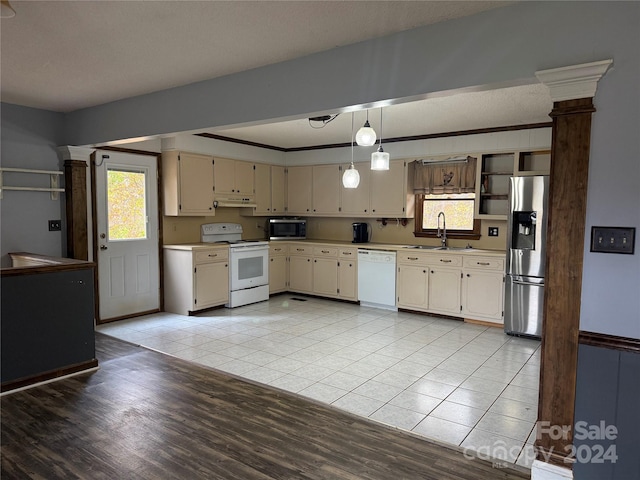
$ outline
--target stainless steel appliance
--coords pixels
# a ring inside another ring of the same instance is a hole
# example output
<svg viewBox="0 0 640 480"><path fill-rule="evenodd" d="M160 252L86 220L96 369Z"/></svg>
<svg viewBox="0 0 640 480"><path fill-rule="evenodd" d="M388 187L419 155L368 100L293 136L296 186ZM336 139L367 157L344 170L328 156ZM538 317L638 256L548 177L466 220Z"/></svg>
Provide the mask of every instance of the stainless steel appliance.
<svg viewBox="0 0 640 480"><path fill-rule="evenodd" d="M505 306L504 329L507 334L540 338L542 329L545 267L545 252L549 180L549 176L510 177L508 226L507 233L507 273L505 281Z"/></svg>
<svg viewBox="0 0 640 480"><path fill-rule="evenodd" d="M269 296L269 278L268 263L269 249L267 241L253 240L242 240L242 225L233 223L213 223L201 225L201 242L206 243L225 243L229 245L229 286L230 290L229 301L225 306L231 308L267 300Z"/></svg>
<svg viewBox="0 0 640 480"><path fill-rule="evenodd" d="M268 220L267 227L269 238L269 240L281 240L306 239L306 220L297 218L274 218Z"/></svg>
<svg viewBox="0 0 640 480"><path fill-rule="evenodd" d="M396 251L362 249L358 249L358 299L361 305L397 311L396 302Z"/></svg>
<svg viewBox="0 0 640 480"><path fill-rule="evenodd" d="M353 233L353 238L352 243L365 243L369 242L370 232L369 223L352 223Z"/></svg>

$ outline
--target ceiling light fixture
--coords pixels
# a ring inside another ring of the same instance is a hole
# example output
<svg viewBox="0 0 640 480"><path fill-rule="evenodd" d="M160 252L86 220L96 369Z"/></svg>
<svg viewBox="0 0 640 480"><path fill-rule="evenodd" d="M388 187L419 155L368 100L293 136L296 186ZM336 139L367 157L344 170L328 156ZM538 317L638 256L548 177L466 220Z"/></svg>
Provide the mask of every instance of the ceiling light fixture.
<svg viewBox="0 0 640 480"><path fill-rule="evenodd" d="M326 115L314 117L310 117L308 120L311 127L317 129L322 128L339 116L339 114L334 114L336 115ZM317 126L313 124L316 123L316 124L321 123L321 125Z"/></svg>
<svg viewBox="0 0 640 480"><path fill-rule="evenodd" d="M390 157L389 153L383 151L382 144L382 135L383 131L382 124L382 107L380 110L380 132L381 130L379 146L377 151L372 153L371 158L371 170L389 170L389 165Z"/></svg>
<svg viewBox="0 0 640 480"><path fill-rule="evenodd" d="M359 129L356 135L355 139L357 144L361 146L371 146L375 144L377 136L375 131L370 125L368 119L368 108L367 111L367 118L364 126Z"/></svg>
<svg viewBox="0 0 640 480"><path fill-rule="evenodd" d="M359 172L355 168L353 161L354 151L354 142L353 138L354 122L354 115L352 111L351 128L351 163L349 168L345 170L344 175L343 173L342 181L344 188L355 188L359 185L360 179Z"/></svg>
<svg viewBox="0 0 640 480"><path fill-rule="evenodd" d="M8 0L0 0L0 18L11 18L15 16L16 14L15 10L13 8L10 4Z"/></svg>

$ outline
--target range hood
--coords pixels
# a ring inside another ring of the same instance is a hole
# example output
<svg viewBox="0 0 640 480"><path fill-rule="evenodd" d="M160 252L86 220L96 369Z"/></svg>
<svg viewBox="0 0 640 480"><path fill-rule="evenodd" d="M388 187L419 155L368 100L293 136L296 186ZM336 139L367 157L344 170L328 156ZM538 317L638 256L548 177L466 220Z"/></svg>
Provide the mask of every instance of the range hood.
<svg viewBox="0 0 640 480"><path fill-rule="evenodd" d="M218 196L214 197L214 208L229 207L258 207L255 201L255 197L251 195L252 196Z"/></svg>

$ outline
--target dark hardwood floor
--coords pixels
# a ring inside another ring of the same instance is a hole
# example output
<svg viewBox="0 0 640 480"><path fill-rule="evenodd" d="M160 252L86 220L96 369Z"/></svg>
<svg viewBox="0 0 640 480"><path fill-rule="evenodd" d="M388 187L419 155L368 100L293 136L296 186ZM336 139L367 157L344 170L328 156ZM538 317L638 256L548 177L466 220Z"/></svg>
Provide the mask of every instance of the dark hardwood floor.
<svg viewBox="0 0 640 480"><path fill-rule="evenodd" d="M494 468L489 461L465 458L459 449L445 447L410 434L274 389L252 384L207 368L129 344L97 333L96 343L100 369L96 371L1 397L1 478L82 479L412 479L527 479L529 474L506 468Z"/></svg>

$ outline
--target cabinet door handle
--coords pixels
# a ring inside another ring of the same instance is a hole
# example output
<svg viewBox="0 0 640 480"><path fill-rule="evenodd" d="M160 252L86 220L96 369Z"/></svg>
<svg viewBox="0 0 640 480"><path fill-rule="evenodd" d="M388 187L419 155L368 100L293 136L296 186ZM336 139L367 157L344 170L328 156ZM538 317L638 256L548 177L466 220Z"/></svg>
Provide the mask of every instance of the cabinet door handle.
<svg viewBox="0 0 640 480"><path fill-rule="evenodd" d="M440 259L440 262L446 263L450 263L453 261L449 259Z"/></svg>
<svg viewBox="0 0 640 480"><path fill-rule="evenodd" d="M408 261L409 260L415 261L420 259L417 257L407 257Z"/></svg>
<svg viewBox="0 0 640 480"><path fill-rule="evenodd" d="M216 257L219 255L217 254L208 254L208 257Z"/></svg>
<svg viewBox="0 0 640 480"><path fill-rule="evenodd" d="M351 252L342 252L343 255L350 255L353 253Z"/></svg>
<svg viewBox="0 0 640 480"><path fill-rule="evenodd" d="M272 258L269 260L272 262L275 260Z"/></svg>
<svg viewBox="0 0 640 480"><path fill-rule="evenodd" d="M304 251L304 249L302 248L298 248L295 250L300 251Z"/></svg>
<svg viewBox="0 0 640 480"><path fill-rule="evenodd" d="M327 250L323 250L320 252L325 253L329 253L329 251Z"/></svg>
<svg viewBox="0 0 640 480"><path fill-rule="evenodd" d="M477 262L477 265L488 266L491 264L488 262Z"/></svg>

